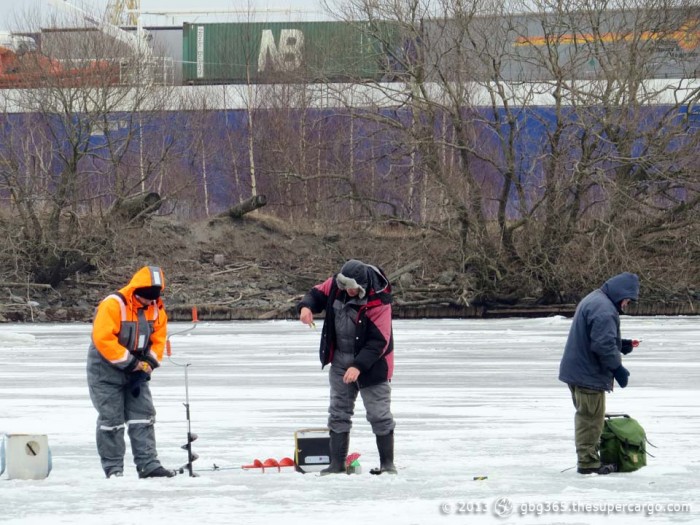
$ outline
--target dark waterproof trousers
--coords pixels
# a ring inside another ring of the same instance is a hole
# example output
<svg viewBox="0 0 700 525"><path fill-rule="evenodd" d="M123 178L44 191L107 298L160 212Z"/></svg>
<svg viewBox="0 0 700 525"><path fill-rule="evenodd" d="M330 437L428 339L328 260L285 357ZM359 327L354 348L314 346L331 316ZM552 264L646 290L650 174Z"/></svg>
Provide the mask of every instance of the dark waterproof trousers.
<svg viewBox="0 0 700 525"><path fill-rule="evenodd" d="M124 471L125 441L124 434L127 427L130 440L133 458L139 473L150 473L161 465L157 456L154 426L156 413L148 383L141 383L138 397L134 396L129 386L128 374L110 365L92 345L88 353L87 376L91 401L98 412L96 436L97 447L103 470L107 476L116 471Z"/></svg>

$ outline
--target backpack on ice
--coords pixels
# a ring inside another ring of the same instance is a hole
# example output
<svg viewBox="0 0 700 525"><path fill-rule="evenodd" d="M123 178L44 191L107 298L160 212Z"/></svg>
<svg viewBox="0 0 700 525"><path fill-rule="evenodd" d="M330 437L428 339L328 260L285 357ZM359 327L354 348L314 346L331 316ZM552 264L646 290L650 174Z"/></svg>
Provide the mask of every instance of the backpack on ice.
<svg viewBox="0 0 700 525"><path fill-rule="evenodd" d="M646 465L646 446L647 442L645 430L636 420L625 414L606 414L600 444L600 457L603 464L616 464L619 472L630 472L635 471Z"/></svg>

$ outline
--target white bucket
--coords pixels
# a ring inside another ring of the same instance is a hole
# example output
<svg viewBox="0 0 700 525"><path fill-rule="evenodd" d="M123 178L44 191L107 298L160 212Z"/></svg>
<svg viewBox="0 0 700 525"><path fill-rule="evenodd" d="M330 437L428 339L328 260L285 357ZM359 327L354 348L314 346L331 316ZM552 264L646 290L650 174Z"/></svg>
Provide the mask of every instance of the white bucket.
<svg viewBox="0 0 700 525"><path fill-rule="evenodd" d="M5 434L0 447L0 474L6 479L19 479L34 480L45 479L51 471L51 456L47 435L29 434Z"/></svg>

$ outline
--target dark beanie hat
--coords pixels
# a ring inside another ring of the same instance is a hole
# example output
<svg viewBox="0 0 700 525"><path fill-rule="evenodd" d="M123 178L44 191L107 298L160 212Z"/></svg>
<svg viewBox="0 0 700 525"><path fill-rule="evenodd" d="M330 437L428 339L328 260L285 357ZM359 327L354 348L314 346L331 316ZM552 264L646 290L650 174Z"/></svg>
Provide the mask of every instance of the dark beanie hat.
<svg viewBox="0 0 700 525"><path fill-rule="evenodd" d="M161 286L151 286L149 287L143 287L135 289L134 293L145 299L152 300L156 300L160 297L161 291Z"/></svg>

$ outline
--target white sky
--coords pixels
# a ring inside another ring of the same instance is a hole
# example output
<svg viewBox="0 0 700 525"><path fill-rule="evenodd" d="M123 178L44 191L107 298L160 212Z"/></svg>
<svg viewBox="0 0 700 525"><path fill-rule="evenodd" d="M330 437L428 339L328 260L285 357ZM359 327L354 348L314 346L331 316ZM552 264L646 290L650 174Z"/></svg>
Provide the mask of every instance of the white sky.
<svg viewBox="0 0 700 525"><path fill-rule="evenodd" d="M321 0L205 0L201 2L195 2L191 0L141 0L142 11L165 9L175 11L202 9L221 10L239 10L246 13L257 10L266 13L258 15L263 20L270 20L281 16L283 20L305 20L328 19L321 6ZM31 14L31 19L35 19L38 12L42 18L49 17L58 10L51 5L51 0L0 0L0 30L14 30L24 25L22 21L27 19L27 14ZM176 16L144 16L144 25L179 25L184 21L234 21L231 14L219 14L209 19L200 14ZM86 10L99 14L103 13L108 0L69 0L74 4ZM292 14L278 11L292 10Z"/></svg>

